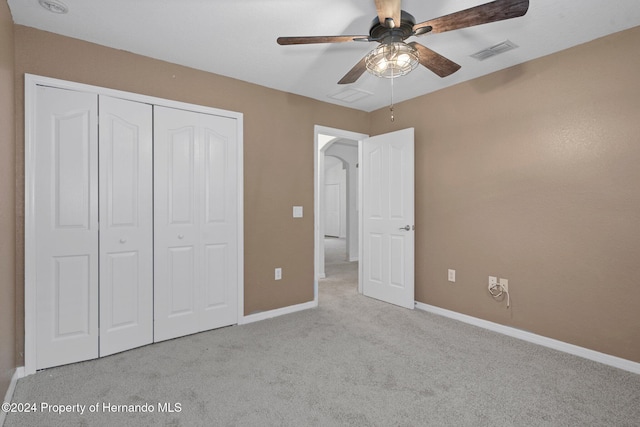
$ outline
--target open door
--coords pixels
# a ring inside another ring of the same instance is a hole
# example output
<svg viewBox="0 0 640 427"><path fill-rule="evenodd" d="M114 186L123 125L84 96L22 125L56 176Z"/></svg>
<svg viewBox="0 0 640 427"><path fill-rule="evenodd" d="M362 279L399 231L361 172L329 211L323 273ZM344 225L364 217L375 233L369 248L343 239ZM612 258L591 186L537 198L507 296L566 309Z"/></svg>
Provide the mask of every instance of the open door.
<svg viewBox="0 0 640 427"><path fill-rule="evenodd" d="M402 130L365 139L362 143L360 164L362 189L362 234L360 276L364 295L407 308L414 309L414 128Z"/></svg>

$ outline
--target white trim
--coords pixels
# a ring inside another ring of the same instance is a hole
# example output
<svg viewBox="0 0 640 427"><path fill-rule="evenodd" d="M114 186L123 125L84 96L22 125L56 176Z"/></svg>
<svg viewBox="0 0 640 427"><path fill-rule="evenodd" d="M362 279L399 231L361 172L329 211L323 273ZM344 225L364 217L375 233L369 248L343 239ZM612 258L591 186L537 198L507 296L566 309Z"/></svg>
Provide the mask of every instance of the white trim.
<svg viewBox="0 0 640 427"><path fill-rule="evenodd" d="M359 216L358 219L358 256L359 262L358 267L358 293L363 295L363 280L364 276L363 267L363 263L359 260L362 260L364 255L363 250L364 239L363 232L363 224L364 220L363 211L363 175L362 171L363 157L364 141L360 140L358 143L358 187L358 194L357 207Z"/></svg>
<svg viewBox="0 0 640 427"><path fill-rule="evenodd" d="M323 169L324 162L320 152L325 150L332 144L329 143L322 147L319 146L318 137L319 134L329 135L338 138L343 138L358 141L358 152L360 152L362 139L369 137L369 135L319 125L315 125L314 128L314 301L317 306L318 300L318 280L325 277L324 270L320 271L320 256L324 246L324 236L321 235L322 228L320 223L321 219L319 210L320 206L320 185L322 185L320 178L320 174ZM359 245L359 256L360 258L361 245ZM359 283L359 292L361 292L361 287ZM361 211L358 200L358 209ZM358 239L360 240L360 228ZM361 222L359 218L359 228Z"/></svg>
<svg viewBox="0 0 640 427"><path fill-rule="evenodd" d="M244 317L239 321L239 325L247 324L268 319L309 309L316 308L318 305L317 301L309 301L309 302L293 305L281 308L253 314Z"/></svg>
<svg viewBox="0 0 640 427"><path fill-rule="evenodd" d="M364 148L364 141L362 138L358 143L358 220L358 293L364 294L364 288L363 290L362 280L364 276L364 271L362 267L362 263L360 261L364 255L363 247L364 243L364 230L362 226L364 222L364 215L362 215L362 182L364 178L361 167L362 163L362 151Z"/></svg>
<svg viewBox="0 0 640 427"><path fill-rule="evenodd" d="M36 372L36 327L35 320L36 306L35 283L35 229L34 222L35 214L34 185L35 181L33 173L35 169L34 133L36 104L36 86L46 86L82 92L86 92L154 105L231 118L236 119L237 131L237 155L238 163L237 172L238 194L237 202L238 218L238 231L237 235L238 259L237 275L238 279L238 307L237 318L239 324L244 316L244 197L243 114L201 105L192 104L112 89L40 76L25 73L25 217L25 346L23 375L29 375Z"/></svg>
<svg viewBox="0 0 640 427"><path fill-rule="evenodd" d="M611 366L640 375L640 363L635 362L582 347L525 331L511 327L488 321L438 307L422 303L415 301L415 308L446 317L466 323L539 345Z"/></svg>
<svg viewBox="0 0 640 427"><path fill-rule="evenodd" d="M35 318L36 308L35 272L36 268L35 261L36 257L35 214L35 147L34 143L36 106L36 83L30 75L25 75L25 155L24 164L25 186L24 190L25 198L25 222L24 275L25 279L24 288L24 299L25 309L24 318L25 330L24 343L25 375L35 374L36 360L36 322Z"/></svg>
<svg viewBox="0 0 640 427"><path fill-rule="evenodd" d="M25 91L27 86L32 86L33 89L36 86L48 86L56 88L92 93L100 95L104 95L153 105L185 110L195 112L199 112L212 115L216 115L243 120L243 113L235 112L202 105L188 103L145 95L113 89L79 83L25 73Z"/></svg>
<svg viewBox="0 0 640 427"><path fill-rule="evenodd" d="M237 200L237 265L237 275L238 291L237 300L238 304L237 317L238 324L244 317L244 178L244 148L243 117L242 113L236 113L240 116L236 119L237 128L237 191L238 195Z"/></svg>
<svg viewBox="0 0 640 427"><path fill-rule="evenodd" d="M14 391L18 380L24 377L24 367L17 367L14 372L8 388L5 395L3 402L11 402L13 398ZM6 414L4 411L0 411L0 426L4 425Z"/></svg>

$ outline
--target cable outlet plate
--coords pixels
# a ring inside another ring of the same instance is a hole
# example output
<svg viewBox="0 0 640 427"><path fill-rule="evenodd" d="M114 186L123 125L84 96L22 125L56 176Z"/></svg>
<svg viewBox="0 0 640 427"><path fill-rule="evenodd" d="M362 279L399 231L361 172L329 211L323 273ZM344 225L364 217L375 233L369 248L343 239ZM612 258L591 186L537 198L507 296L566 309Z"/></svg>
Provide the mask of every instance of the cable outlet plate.
<svg viewBox="0 0 640 427"><path fill-rule="evenodd" d="M504 290L505 292L509 292L508 285L508 279L500 278L499 281L500 285Z"/></svg>

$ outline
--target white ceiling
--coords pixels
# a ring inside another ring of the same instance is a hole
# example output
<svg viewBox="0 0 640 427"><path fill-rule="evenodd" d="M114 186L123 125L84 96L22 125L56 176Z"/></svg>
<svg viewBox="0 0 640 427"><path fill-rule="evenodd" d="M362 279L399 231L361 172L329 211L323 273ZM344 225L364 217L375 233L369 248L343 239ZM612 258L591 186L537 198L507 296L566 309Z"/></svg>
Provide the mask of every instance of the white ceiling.
<svg viewBox="0 0 640 427"><path fill-rule="evenodd" d="M48 31L234 78L288 92L365 111L372 111L390 104L391 81L365 73L354 85L338 85L337 81L377 44L356 42L335 44L281 46L276 43L277 36L338 35L347 34L368 35L371 22L377 14L373 0L61 0L70 9L66 15L54 14L43 9L36 0L7 0L15 23ZM531 0L528 13L523 17L460 30L410 38L462 65L459 71L443 79L422 67L394 81L394 102L400 102L616 32L640 25L640 0ZM404 0L401 7L421 22L484 3L490 0ZM508 39L520 47L482 62L469 55ZM329 97L345 89L354 89L370 94L355 102L343 102Z"/></svg>

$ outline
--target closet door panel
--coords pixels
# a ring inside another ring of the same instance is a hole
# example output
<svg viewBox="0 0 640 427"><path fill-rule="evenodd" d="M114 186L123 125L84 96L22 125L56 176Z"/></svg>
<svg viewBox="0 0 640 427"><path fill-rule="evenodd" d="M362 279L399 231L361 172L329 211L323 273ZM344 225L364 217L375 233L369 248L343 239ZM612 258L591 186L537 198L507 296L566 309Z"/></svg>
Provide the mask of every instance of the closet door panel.
<svg viewBox="0 0 640 427"><path fill-rule="evenodd" d="M39 86L36 93L36 110L34 191L32 205L34 210L35 233L36 353L36 370L98 357L98 168L97 95Z"/></svg>
<svg viewBox="0 0 640 427"><path fill-rule="evenodd" d="M238 262L237 249L237 161L237 140L235 119L161 107L154 107L155 205L155 315L154 338L157 341L237 323Z"/></svg>
<svg viewBox="0 0 640 427"><path fill-rule="evenodd" d="M199 245L199 232L196 215L196 199L199 193L196 187L198 174L196 161L198 157L197 124L193 119L193 113L185 111L155 106L154 111L154 248L155 258L154 269L155 273L154 292L154 341L160 341L194 333L199 331L197 310L198 302L198 284L200 280L199 270L201 263Z"/></svg>
<svg viewBox="0 0 640 427"><path fill-rule="evenodd" d="M104 96L100 96L99 102L100 114L100 249L100 357L153 342L153 272L152 133L152 105Z"/></svg>
<svg viewBox="0 0 640 427"><path fill-rule="evenodd" d="M185 246L181 247L174 247L168 248L168 261L167 265L169 272L168 278L169 294L168 317L172 319L184 316L191 316L195 314L196 310L196 301L193 297L196 285L195 274L195 250L194 246ZM194 331L186 331L189 333Z"/></svg>
<svg viewBox="0 0 640 427"><path fill-rule="evenodd" d="M203 142L202 210L201 235L206 268L204 274L201 292L201 300L204 305L200 313L201 330L211 329L229 325L237 322L237 207L237 148L236 123L234 119L224 117L200 114Z"/></svg>
<svg viewBox="0 0 640 427"><path fill-rule="evenodd" d="M195 151L196 147L195 126L167 130L165 137L168 143L166 160L167 166L166 181L168 185L166 191L168 215L168 222L172 225L186 225L195 226L195 176Z"/></svg>

